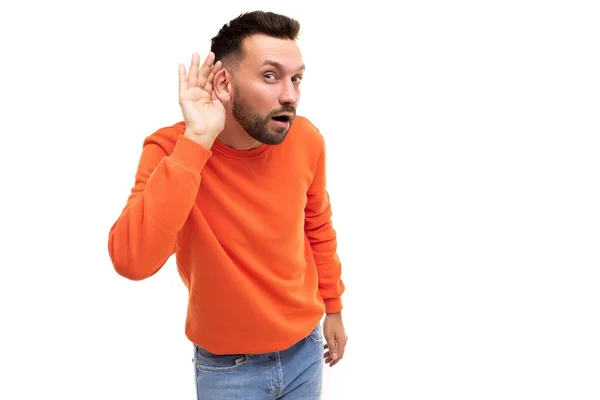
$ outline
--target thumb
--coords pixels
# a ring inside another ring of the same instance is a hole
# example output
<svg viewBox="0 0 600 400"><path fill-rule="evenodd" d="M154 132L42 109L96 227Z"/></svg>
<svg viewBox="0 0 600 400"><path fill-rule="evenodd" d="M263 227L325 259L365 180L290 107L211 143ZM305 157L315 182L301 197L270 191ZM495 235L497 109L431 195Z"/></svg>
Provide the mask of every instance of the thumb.
<svg viewBox="0 0 600 400"><path fill-rule="evenodd" d="M185 89L187 88L187 86L186 67L182 64L180 63L178 67L179 77L179 90L180 92Z"/></svg>

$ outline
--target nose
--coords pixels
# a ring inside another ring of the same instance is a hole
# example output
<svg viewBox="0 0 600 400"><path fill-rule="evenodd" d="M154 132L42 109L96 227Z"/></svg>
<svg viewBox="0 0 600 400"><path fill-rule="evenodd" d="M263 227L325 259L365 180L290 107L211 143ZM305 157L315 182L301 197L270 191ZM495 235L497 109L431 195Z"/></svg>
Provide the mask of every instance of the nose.
<svg viewBox="0 0 600 400"><path fill-rule="evenodd" d="M290 104L295 106L299 99L299 88L292 82L288 82L283 84L282 91L280 97L280 104Z"/></svg>

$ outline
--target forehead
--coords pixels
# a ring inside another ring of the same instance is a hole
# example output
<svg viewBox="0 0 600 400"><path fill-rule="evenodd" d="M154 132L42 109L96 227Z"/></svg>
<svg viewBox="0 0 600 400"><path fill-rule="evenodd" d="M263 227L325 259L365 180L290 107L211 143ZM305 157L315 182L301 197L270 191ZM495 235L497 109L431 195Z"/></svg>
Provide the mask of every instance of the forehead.
<svg viewBox="0 0 600 400"><path fill-rule="evenodd" d="M266 65L273 67L273 63L280 65L283 69L295 73L303 67L303 61L301 52L296 42L292 40L275 38L260 34L262 35L253 35L245 39L242 44L244 57L240 65L247 68L254 69L258 69Z"/></svg>

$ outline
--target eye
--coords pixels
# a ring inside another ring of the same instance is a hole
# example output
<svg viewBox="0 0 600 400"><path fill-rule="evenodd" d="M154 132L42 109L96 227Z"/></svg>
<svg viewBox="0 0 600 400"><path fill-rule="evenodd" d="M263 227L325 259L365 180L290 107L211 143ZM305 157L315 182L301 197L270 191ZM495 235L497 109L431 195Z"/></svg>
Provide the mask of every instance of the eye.
<svg viewBox="0 0 600 400"><path fill-rule="evenodd" d="M264 75L265 78L269 80L274 80L276 77L274 73L268 73Z"/></svg>
<svg viewBox="0 0 600 400"><path fill-rule="evenodd" d="M301 76L296 76L293 78L293 82L296 83L300 83L302 81L303 77Z"/></svg>

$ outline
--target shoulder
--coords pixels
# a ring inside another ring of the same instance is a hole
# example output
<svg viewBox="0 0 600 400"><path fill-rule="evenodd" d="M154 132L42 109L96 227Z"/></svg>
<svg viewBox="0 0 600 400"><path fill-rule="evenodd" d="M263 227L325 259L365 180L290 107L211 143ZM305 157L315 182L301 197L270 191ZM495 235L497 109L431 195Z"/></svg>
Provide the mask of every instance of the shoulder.
<svg viewBox="0 0 600 400"><path fill-rule="evenodd" d="M170 154L174 149L178 139L185 131L185 122L181 121L174 124L170 126L162 127L158 129L150 135L145 138L143 143L144 147L152 145L155 146L159 146L166 154Z"/></svg>
<svg viewBox="0 0 600 400"><path fill-rule="evenodd" d="M293 137L294 145L298 145L299 142L306 145L307 148L316 153L319 154L324 150L325 144L324 136L311 120L303 116L296 116L290 129L290 137Z"/></svg>

